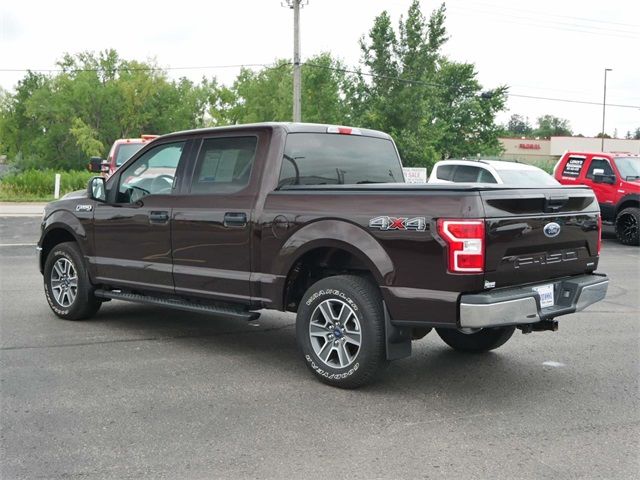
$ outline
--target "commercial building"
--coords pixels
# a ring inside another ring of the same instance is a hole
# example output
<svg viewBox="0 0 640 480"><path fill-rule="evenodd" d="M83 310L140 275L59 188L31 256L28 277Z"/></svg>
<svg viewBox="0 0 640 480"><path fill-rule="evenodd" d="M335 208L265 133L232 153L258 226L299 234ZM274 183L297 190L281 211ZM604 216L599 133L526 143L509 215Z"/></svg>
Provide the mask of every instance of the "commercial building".
<svg viewBox="0 0 640 480"><path fill-rule="evenodd" d="M549 139L505 138L499 139L504 151L500 158L506 160L515 160L535 164L558 159L565 151L598 152L627 152L640 155L640 140L616 139L604 139L604 149L602 149L602 139L593 137L581 137L553 136Z"/></svg>

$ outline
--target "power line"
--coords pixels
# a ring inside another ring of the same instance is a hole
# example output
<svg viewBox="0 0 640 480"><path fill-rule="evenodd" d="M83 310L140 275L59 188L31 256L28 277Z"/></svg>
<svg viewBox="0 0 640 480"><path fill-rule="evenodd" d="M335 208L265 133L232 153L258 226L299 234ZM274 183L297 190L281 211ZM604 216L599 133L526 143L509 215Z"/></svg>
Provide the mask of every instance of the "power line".
<svg viewBox="0 0 640 480"><path fill-rule="evenodd" d="M511 24L562 31L584 33L603 36L631 39L639 39L637 32L618 29L614 30L596 26L582 25L550 20L546 20L541 18L531 18L531 16L512 14L513 13L491 11L479 9L472 6L463 8L454 5L450 8L453 13L470 16L482 15L498 21L500 21L500 17L506 20Z"/></svg>
<svg viewBox="0 0 640 480"><path fill-rule="evenodd" d="M291 62L284 62L277 65L254 63L226 65L193 66L173 67L168 67L164 68L158 67L117 68L113 71L161 71L218 69L233 68L253 68L257 67L269 69L277 69L293 65ZM421 80L382 75L362 71L316 64L309 62L302 62L301 65L314 68L327 69L339 72L402 83L442 88L449 88L451 85L440 84ZM596 105L601 106L602 102L579 100L557 97L551 97L510 93L506 93L506 96L510 97L590 105ZM0 72L31 72L54 73L99 72L106 70L101 68L94 68L92 69L0 69ZM613 104L607 103L608 107L640 109L640 105L622 104Z"/></svg>
<svg viewBox="0 0 640 480"><path fill-rule="evenodd" d="M206 66L190 66L168 67L120 67L111 69L105 68L56 68L46 69L24 68L15 69L9 68L1 68L0 72L11 72L18 73L22 72L53 73L67 73L96 72L111 71L118 72L122 71L126 72L145 71L165 71L188 70L222 69L233 68L252 68L259 67L271 69L275 68L279 68L285 65L289 65L292 63L285 63L277 65L270 64L250 63L248 64L210 65Z"/></svg>
<svg viewBox="0 0 640 480"><path fill-rule="evenodd" d="M528 9L524 9L511 6L498 5L488 2L474 0L474 5L477 4L491 8L495 8L503 10L508 10L541 16L546 20L549 17L564 18L564 19L584 21L593 23L608 24L618 26L630 27L633 28L640 29L640 24L634 24L626 23L582 17L573 16L550 13L546 11L542 12ZM452 4L456 6L458 5Z"/></svg>
<svg viewBox="0 0 640 480"><path fill-rule="evenodd" d="M412 79L405 79L398 77L388 76L359 71L333 67L306 62L302 65L317 68L323 68L341 72L365 76L379 79L395 81L399 83L404 83L443 88L448 88L448 85L441 84ZM519 94L506 93L506 96L513 97L562 102L579 104L596 105L601 106L602 102L576 100L563 98L538 96ZM640 109L640 105L612 104L607 104L608 107L615 107Z"/></svg>

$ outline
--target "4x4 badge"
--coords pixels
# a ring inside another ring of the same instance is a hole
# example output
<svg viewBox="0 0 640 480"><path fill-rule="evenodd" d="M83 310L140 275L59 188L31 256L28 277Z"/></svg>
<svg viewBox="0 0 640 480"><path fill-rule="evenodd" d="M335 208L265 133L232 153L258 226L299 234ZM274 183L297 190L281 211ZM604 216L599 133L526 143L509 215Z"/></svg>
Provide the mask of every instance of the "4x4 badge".
<svg viewBox="0 0 640 480"><path fill-rule="evenodd" d="M371 219L369 223L369 228L375 228L386 231L391 230L401 230L426 231L426 222L425 217L415 217L411 218L405 217L400 217L380 216Z"/></svg>

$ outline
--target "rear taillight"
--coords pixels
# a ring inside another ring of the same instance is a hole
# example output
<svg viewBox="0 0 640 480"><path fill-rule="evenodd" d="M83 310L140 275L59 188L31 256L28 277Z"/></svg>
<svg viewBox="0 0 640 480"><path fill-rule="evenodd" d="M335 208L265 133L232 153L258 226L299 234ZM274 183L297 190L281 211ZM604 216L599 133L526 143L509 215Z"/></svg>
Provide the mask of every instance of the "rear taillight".
<svg viewBox="0 0 640 480"><path fill-rule="evenodd" d="M597 252L599 256L600 254L602 242L602 218L600 214L598 216L598 231Z"/></svg>
<svg viewBox="0 0 640 480"><path fill-rule="evenodd" d="M448 257L448 268L450 272L459 273L476 273L484 271L485 257L485 228L483 220L461 220L439 219L437 222L437 230L442 239L447 243Z"/></svg>

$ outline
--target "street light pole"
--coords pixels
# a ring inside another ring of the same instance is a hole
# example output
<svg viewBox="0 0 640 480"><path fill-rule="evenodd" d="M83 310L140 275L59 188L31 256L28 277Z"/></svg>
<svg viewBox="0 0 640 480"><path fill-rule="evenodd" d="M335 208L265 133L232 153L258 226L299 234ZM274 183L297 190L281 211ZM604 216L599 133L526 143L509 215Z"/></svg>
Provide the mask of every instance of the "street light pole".
<svg viewBox="0 0 640 480"><path fill-rule="evenodd" d="M609 68L604 68L604 84L603 105L602 120L601 143L601 151L605 152L604 151L604 146L605 124L606 102L607 80L607 73L613 70Z"/></svg>
<svg viewBox="0 0 640 480"><path fill-rule="evenodd" d="M294 40L293 63L293 122L301 122L301 76L300 53L300 9L307 0L286 0L282 5L293 9L294 17Z"/></svg>

